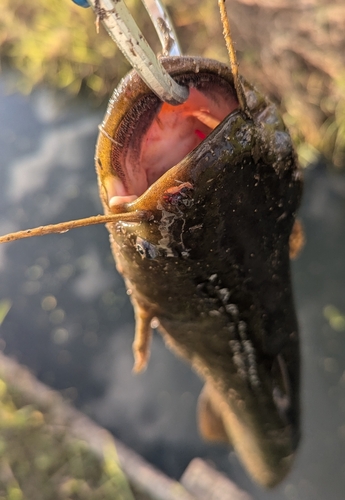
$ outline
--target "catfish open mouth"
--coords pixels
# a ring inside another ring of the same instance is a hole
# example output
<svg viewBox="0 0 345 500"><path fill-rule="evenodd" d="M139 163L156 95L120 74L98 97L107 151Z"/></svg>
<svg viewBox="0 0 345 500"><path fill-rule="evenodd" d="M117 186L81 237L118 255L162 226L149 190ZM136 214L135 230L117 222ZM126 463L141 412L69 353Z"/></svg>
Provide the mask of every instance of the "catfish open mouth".
<svg viewBox="0 0 345 500"><path fill-rule="evenodd" d="M151 93L140 98L127 112L123 117L112 137L112 143L110 157L112 175L111 180L107 182L107 199L109 208L119 204L131 202L141 195L166 172L181 161L189 153L201 143L230 113L239 107L233 86L218 74L201 72L195 73L189 73L176 77L176 82L189 87L189 96L186 102L180 105L176 106L161 102L156 96Z"/></svg>

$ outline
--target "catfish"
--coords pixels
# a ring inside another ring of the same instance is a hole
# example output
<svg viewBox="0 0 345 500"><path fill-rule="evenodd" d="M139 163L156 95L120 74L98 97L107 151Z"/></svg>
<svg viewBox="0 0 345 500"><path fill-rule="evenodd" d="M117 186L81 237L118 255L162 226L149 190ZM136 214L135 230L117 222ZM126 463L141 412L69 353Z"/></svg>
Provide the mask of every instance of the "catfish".
<svg viewBox="0 0 345 500"><path fill-rule="evenodd" d="M237 75L234 69L216 61L197 57L177 56L159 59L169 73L179 84L189 88L188 101L176 106L161 101L133 70L121 82L111 98L100 132L95 155L99 189L105 215L21 231L0 237L0 243L38 235L63 232L73 228L96 223L106 223L117 268L124 278L135 312L136 328L133 346L136 373L147 366L153 326L157 326L168 347L187 361L206 383L198 403L198 420L201 433L205 439L227 442L233 446L252 477L262 486L272 487L281 482L291 469L300 439L300 411L299 396L300 374L299 336L291 284L290 259L295 257L303 244L303 232L296 216L302 194L302 178L290 136L275 106L249 83Z"/></svg>
<svg viewBox="0 0 345 500"><path fill-rule="evenodd" d="M282 481L291 468L300 440L300 411L299 396L300 374L299 338L291 284L290 259L296 256L303 244L303 232L296 216L302 194L302 178L290 136L275 105L238 75L236 59L223 9L222 20L232 69L214 60L183 56L161 58L160 62L177 83L188 88L190 97L183 104L175 105L160 101L134 70L125 77L114 92L100 130L95 156L100 195L106 215L22 231L0 237L0 243L38 235L60 232L95 223L106 223L117 268L124 278L135 312L136 328L133 346L135 373L143 370L148 363L153 326L157 326L168 347L187 361L205 382L198 404L199 429L205 439L230 443L253 478L263 486L272 487Z"/></svg>
<svg viewBox="0 0 345 500"><path fill-rule="evenodd" d="M291 468L300 438L300 411L299 396L300 372L299 337L291 283L290 257L301 245L301 230L295 220L302 193L302 178L290 136L275 106L248 82L240 78L246 105L241 107L231 68L217 61L195 57L180 56L162 58L161 63L175 81L189 89L189 99L183 104L176 106L161 102L133 70L122 80L111 99L99 135L95 157L100 195L106 215L116 217L107 226L117 269L123 275L135 312L136 327L133 348L136 372L143 370L148 362L153 325L157 326L168 347L188 362L205 382L198 404L199 427L204 438L230 443L253 478L263 486L272 487L280 482Z"/></svg>

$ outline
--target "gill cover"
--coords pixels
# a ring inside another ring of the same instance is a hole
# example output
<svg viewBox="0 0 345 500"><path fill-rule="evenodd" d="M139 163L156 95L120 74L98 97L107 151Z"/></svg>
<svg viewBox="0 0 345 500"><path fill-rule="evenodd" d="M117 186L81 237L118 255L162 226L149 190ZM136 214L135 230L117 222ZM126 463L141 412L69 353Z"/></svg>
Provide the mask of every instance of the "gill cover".
<svg viewBox="0 0 345 500"><path fill-rule="evenodd" d="M114 256L119 270L125 278L135 310L137 324L134 344L135 368L140 371L148 360L152 318L158 318L161 332L170 348L186 359L206 382L200 405L200 426L206 437L230 440L244 464L257 482L270 487L281 481L290 469L299 439L299 339L290 278L289 241L302 191L302 183L290 137L275 107L247 82L243 82L250 117L239 108L229 67L215 61L188 57L172 57L161 60L166 69L181 84L189 86L193 102L174 109L166 109L133 71L120 83L111 100L100 133L96 153L96 165L101 196L106 213L138 213L138 221L108 224Z"/></svg>

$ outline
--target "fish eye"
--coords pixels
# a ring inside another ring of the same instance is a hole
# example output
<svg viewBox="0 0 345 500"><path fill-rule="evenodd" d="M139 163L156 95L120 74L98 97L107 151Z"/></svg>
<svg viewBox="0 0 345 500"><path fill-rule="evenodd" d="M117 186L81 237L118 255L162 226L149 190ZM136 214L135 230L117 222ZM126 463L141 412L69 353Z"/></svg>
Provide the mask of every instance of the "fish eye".
<svg viewBox="0 0 345 500"><path fill-rule="evenodd" d="M140 237L137 237L135 245L135 247L137 251L141 256L143 258L153 259L157 257L157 251L155 246L144 239Z"/></svg>

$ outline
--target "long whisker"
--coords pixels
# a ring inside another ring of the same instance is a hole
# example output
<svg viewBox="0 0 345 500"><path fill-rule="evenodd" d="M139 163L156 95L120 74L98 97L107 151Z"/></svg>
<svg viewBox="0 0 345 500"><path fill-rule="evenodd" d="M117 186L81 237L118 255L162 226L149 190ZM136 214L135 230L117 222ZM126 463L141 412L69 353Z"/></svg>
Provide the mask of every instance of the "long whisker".
<svg viewBox="0 0 345 500"><path fill-rule="evenodd" d="M231 34L230 25L225 5L225 0L218 0L218 3L220 11L221 20L223 28L223 34L229 56L231 69L234 81L234 85L237 95L238 100L241 108L249 117L250 115L243 87L239 76L238 69L238 62Z"/></svg>
<svg viewBox="0 0 345 500"><path fill-rule="evenodd" d="M149 219L151 214L146 211L137 211L133 212L121 213L116 214L92 216L87 218L79 219L55 224L47 225L11 233L9 233L0 237L0 244L15 241L21 239L57 233L61 234L75 228L88 226L90 225L121 222L141 222Z"/></svg>

